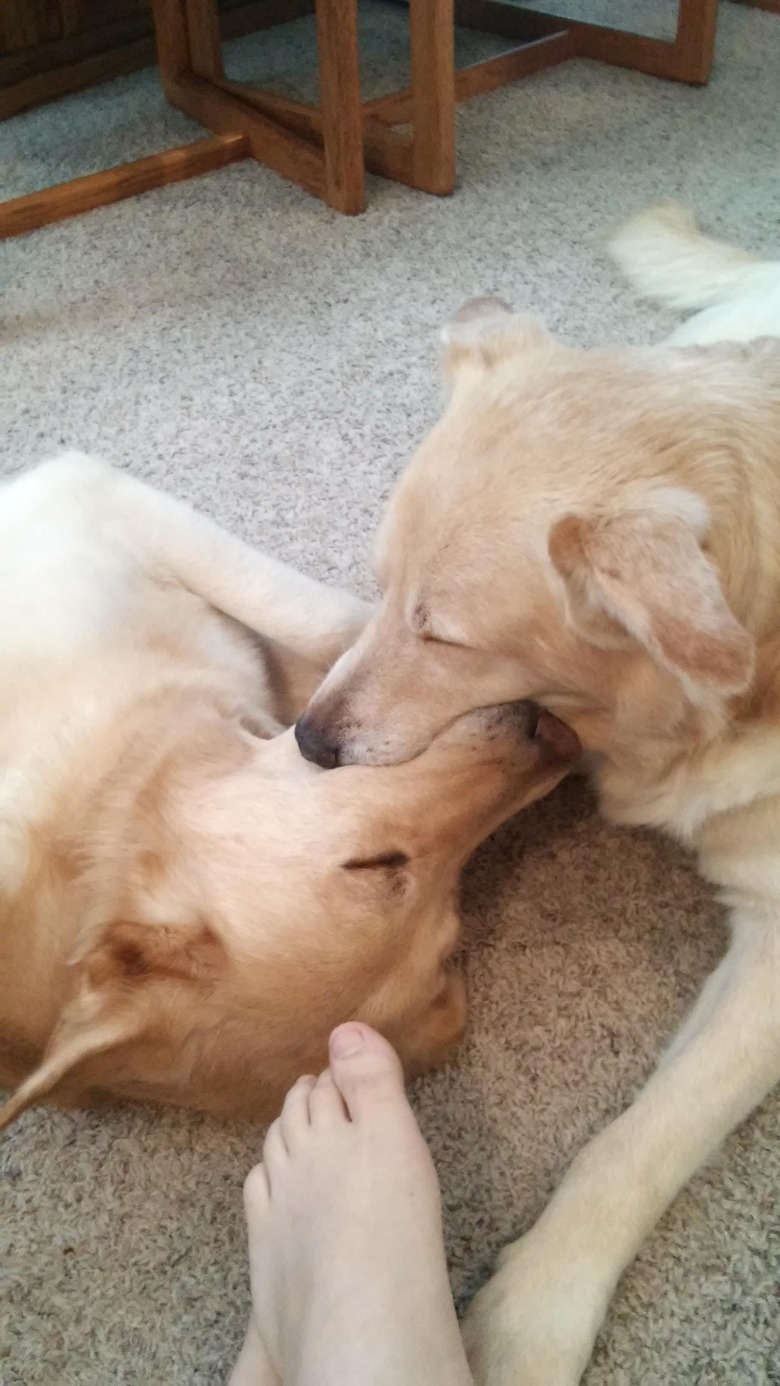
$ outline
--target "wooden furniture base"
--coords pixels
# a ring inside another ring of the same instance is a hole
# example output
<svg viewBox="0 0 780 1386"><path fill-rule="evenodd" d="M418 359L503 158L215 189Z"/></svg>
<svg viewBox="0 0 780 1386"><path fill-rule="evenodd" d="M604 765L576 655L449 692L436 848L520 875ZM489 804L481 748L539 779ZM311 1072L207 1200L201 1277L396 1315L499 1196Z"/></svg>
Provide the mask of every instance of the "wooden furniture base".
<svg viewBox="0 0 780 1386"><path fill-rule="evenodd" d="M64 183L42 191L0 203L0 234L8 238L129 197L223 167L248 155L247 142L242 134L229 134L210 138Z"/></svg>
<svg viewBox="0 0 780 1386"><path fill-rule="evenodd" d="M224 71L216 0L153 0L160 76L167 99L217 137L0 205L0 237L7 236L250 156L347 215L359 213L365 205L365 169L439 196L452 192L455 185L455 102L490 90L574 56L585 56L674 80L700 84L707 82L711 68L718 0L679 0L676 39L665 41L540 13L500 0L409 0L411 79L409 89L366 102L361 102L356 0L315 0L321 95L319 108L229 80ZM459 70L454 67L454 24L517 40L509 51ZM281 19L280 0L265 0Z"/></svg>

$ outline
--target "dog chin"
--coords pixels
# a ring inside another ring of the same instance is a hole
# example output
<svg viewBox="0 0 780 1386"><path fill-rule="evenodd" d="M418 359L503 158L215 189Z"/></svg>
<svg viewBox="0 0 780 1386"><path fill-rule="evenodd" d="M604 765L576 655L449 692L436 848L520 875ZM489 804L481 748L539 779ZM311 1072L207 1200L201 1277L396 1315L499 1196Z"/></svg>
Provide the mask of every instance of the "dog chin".
<svg viewBox="0 0 780 1386"><path fill-rule="evenodd" d="M349 741L339 748L337 766L369 766L373 767L388 766L409 760L421 752L404 753L404 748L374 743L367 741Z"/></svg>

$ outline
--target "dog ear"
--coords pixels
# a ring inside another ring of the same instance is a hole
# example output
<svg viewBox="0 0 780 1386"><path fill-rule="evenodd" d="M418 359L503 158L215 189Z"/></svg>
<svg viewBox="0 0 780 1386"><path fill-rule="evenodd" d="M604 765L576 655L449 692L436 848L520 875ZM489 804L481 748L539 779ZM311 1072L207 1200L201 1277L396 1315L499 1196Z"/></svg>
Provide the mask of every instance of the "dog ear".
<svg viewBox="0 0 780 1386"><path fill-rule="evenodd" d="M38 1067L24 1080L0 1111L0 1130L6 1127L25 1110L52 1095L64 1084L76 1095L90 1086L88 1061L151 1033L159 1023L159 982L170 979L209 986L226 965L226 955L219 939L208 926L153 926L118 919L94 932L71 961L78 977L74 996L64 1007ZM77 1071L84 1065L88 1067L82 1076Z"/></svg>
<svg viewBox="0 0 780 1386"><path fill-rule="evenodd" d="M705 505L692 493L672 488L651 494L638 508L598 518L566 517L552 527L548 549L554 565L567 584L572 618L586 629L591 620L595 623L595 643L610 644L609 629L618 627L638 640L656 659L682 677L691 689L731 695L746 691L752 677L755 650L753 639L732 613L722 592L717 572L700 545L709 519Z"/></svg>
<svg viewBox="0 0 780 1386"><path fill-rule="evenodd" d="M485 297L468 300L442 328L443 362L446 376L452 381L462 372L479 373L489 369L508 357L521 357L529 352L552 347L553 339L540 321L528 315L514 313L502 299L497 297Z"/></svg>

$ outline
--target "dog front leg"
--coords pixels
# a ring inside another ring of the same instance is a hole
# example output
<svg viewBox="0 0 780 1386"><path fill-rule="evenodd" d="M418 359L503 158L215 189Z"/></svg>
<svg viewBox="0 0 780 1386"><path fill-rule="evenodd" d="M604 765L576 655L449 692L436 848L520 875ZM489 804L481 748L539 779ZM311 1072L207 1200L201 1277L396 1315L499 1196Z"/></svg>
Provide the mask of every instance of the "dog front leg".
<svg viewBox="0 0 780 1386"><path fill-rule="evenodd" d="M464 1337L478 1386L572 1386L580 1379L619 1277L672 1199L732 1128L745 1118L780 1078L780 917L769 918L758 909L735 917L732 947L704 990L679 1038L636 1102L579 1154L550 1204L530 1232L503 1252L497 1274L475 1298L464 1325Z"/></svg>
<svg viewBox="0 0 780 1386"><path fill-rule="evenodd" d="M187 504L91 457L71 451L38 469L39 476L55 499L59 487L68 498L82 494L90 524L100 523L118 550L126 549L152 579L177 584L201 597L206 603L324 672L357 638L372 613L370 605L347 592L327 586L239 540Z"/></svg>
<svg viewBox="0 0 780 1386"><path fill-rule="evenodd" d="M465 1031L467 1015L467 998L465 980L460 970L448 962L443 965L430 986L426 985L422 996L413 992L414 982L409 973L401 979L394 979L390 993L390 1011L388 1015L388 995L381 993L361 1009L357 1018L377 1028L395 1048L402 1062L407 1080L411 1080L447 1060L458 1046ZM401 990L411 993L411 1002L399 1009L397 997Z"/></svg>
<svg viewBox="0 0 780 1386"><path fill-rule="evenodd" d="M397 1038L397 1048L408 1077L413 1078L443 1063L450 1058L462 1039L466 1027L467 1011L466 983L461 972L451 965L444 967L439 989L432 1003L410 1024L402 1029Z"/></svg>
<svg viewBox="0 0 780 1386"><path fill-rule="evenodd" d="M132 501L135 538L145 549L151 561L211 605L300 658L320 667L324 671L357 639L372 612L371 606L345 591L329 587L232 536L208 518L179 501L122 474L121 481L122 500ZM127 523L128 511L123 511L123 523Z"/></svg>

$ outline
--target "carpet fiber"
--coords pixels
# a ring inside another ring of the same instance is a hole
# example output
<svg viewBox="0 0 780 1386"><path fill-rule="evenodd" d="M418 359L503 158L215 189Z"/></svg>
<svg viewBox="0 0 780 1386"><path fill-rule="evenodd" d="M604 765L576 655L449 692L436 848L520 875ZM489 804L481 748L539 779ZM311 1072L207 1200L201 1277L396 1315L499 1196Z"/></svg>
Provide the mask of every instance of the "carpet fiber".
<svg viewBox="0 0 780 1386"><path fill-rule="evenodd" d="M3 468L31 464L64 442L96 451L198 505L235 531L316 574L370 591L368 552L383 498L439 406L436 332L445 315L471 293L499 291L576 343L659 339L673 319L633 302L601 255L597 234L618 217L662 193L689 199L712 229L745 244L777 252L780 22L770 14L723 5L714 80L703 92L580 61L472 102L459 110L459 192L444 202L372 179L368 213L347 221L251 162L117 206L5 245L0 371ZM571 784L505 829L479 856L466 878L466 956L473 1022L457 1063L415 1086L414 1102L441 1174L454 1293L465 1304L503 1243L531 1224L582 1142L630 1101L725 945L724 921L687 861L658 837L604 827L582 785ZM5 1280L0 1382L9 1386L219 1386L237 1352L248 1307L241 1180L260 1149L261 1131L180 1114L125 1108L97 1115L33 1111L2 1141L4 1192L0 1270ZM777 1341L779 1126L777 1101L769 1101L726 1144L673 1207L621 1284L590 1371L589 1386L757 1386L780 1381ZM15 120L3 127L0 181L6 196L196 136L196 127L165 107L153 72L139 74ZM296 89L312 27L305 22L230 48L235 69L271 72L282 88ZM391 86L404 62L404 11L371 4L364 15L368 85Z"/></svg>

